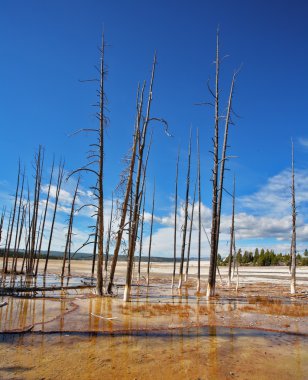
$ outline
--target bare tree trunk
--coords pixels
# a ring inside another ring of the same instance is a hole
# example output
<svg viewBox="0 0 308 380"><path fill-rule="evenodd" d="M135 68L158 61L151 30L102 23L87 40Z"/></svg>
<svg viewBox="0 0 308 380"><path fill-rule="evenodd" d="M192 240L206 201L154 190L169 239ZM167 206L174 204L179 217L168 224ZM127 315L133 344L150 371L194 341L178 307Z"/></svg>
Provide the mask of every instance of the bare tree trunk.
<svg viewBox="0 0 308 380"><path fill-rule="evenodd" d="M113 192L112 194L112 201L110 217L108 230L107 237L106 247L105 260L105 271L107 275L108 266L109 252L110 247L111 233L112 228L113 210L113 203L114 205L113 196Z"/></svg>
<svg viewBox="0 0 308 380"><path fill-rule="evenodd" d="M291 189L292 193L292 239L291 260L291 291L290 289L291 294L295 294L296 292L296 211L295 190L295 182L294 161L294 145L292 140L292 185Z"/></svg>
<svg viewBox="0 0 308 380"><path fill-rule="evenodd" d="M196 194L197 182L196 180L195 184L193 200L192 207L190 223L189 238L188 243L187 256L186 267L185 278L185 282L187 282L188 276L189 267L190 261L191 240L192 236L193 225L194 215L195 202Z"/></svg>
<svg viewBox="0 0 308 380"><path fill-rule="evenodd" d="M185 254L186 236L187 229L188 213L189 194L190 182L191 150L191 140L192 132L190 128L189 148L188 151L188 165L186 181L186 195L185 199L184 216L183 234L181 252L181 258L179 272L179 282L178 287L180 290L182 286L183 276L184 258Z"/></svg>
<svg viewBox="0 0 308 380"><path fill-rule="evenodd" d="M45 225L48 207L52 182L54 169L54 159L53 159L50 177L48 189L47 194L46 202L45 206L43 219L41 232L38 250L36 265L35 272L35 276L37 276L39 263L41 257L42 241L43 241Z"/></svg>
<svg viewBox="0 0 308 380"><path fill-rule="evenodd" d="M104 86L105 74L104 51L105 47L104 38L103 34L102 41L101 55L100 76L100 89L99 94L100 98L99 115L99 157L98 180L98 216L98 249L97 272L97 276L96 291L98 295L103 295L103 250L104 228L104 202L103 179L103 173L104 151L104 130L105 118L104 114L105 104L105 99Z"/></svg>
<svg viewBox="0 0 308 380"><path fill-rule="evenodd" d="M20 230L22 230L22 217L21 219L23 212L23 204L22 206L23 198L24 183L25 175L25 171L24 169L22 176L22 183L19 198L18 212L16 229L15 240L13 256L12 265L11 264L12 273L16 273L16 269L18 254L19 246L18 242L21 240L19 240Z"/></svg>
<svg viewBox="0 0 308 380"><path fill-rule="evenodd" d="M98 225L98 220L97 218L95 229L94 241L93 250L92 267L91 275L94 279L95 264L96 258L97 247Z"/></svg>
<svg viewBox="0 0 308 380"><path fill-rule="evenodd" d="M44 275L46 275L47 271L48 262L50 253L51 245L53 234L55 221L57 209L59 198L62 183L64 172L64 163L60 162L58 172L57 184L56 191L55 202L52 220L50 233L47 251L46 254L45 264L44 269Z"/></svg>
<svg viewBox="0 0 308 380"><path fill-rule="evenodd" d="M5 256L7 252L8 248L8 244L9 240L10 232L11 227L12 219L13 210L11 209L8 221L6 236L5 247L4 247L3 264L3 273L6 273L5 268L5 264L6 266L4 259L5 261Z"/></svg>
<svg viewBox="0 0 308 380"><path fill-rule="evenodd" d="M229 253L228 272L228 285L230 288L231 284L231 275L232 263L232 259L234 260L232 253L233 252L234 240L234 223L235 205L235 178L234 176L233 192L233 196L232 215L232 219L230 233L230 249Z"/></svg>
<svg viewBox="0 0 308 380"><path fill-rule="evenodd" d="M3 272L7 274L8 268L8 259L9 257L11 244L14 226L18 197L20 178L20 161L19 159L18 168L17 182L15 196L14 205L11 216L10 225L8 228L8 232L9 231L7 244L4 252L3 263Z"/></svg>
<svg viewBox="0 0 308 380"><path fill-rule="evenodd" d="M173 265L172 282L171 286L173 289L175 279L176 265L176 256L177 246L176 248L177 242L177 217L178 197L178 171L180 154L180 150L179 148L178 153L176 167L175 187L175 201L174 220L174 234L173 249L174 253L173 258Z"/></svg>
<svg viewBox="0 0 308 380"><path fill-rule="evenodd" d="M198 294L200 292L201 284L200 285L201 273L200 267L201 261L201 179L200 158L200 149L199 136L199 132L197 128L197 144L198 164L198 215L198 261L197 282L197 290Z"/></svg>
<svg viewBox="0 0 308 380"><path fill-rule="evenodd" d="M136 120L134 137L131 157L129 171L125 193L125 196L123 201L122 208L121 218L117 235L113 257L110 270L110 276L107 291L110 295L112 293L112 289L114 276L116 267L124 229L126 218L129 199L131 190L137 150L137 146L139 138L139 128L141 119L143 104L143 96L144 92L145 84L144 84L141 91L140 100L139 99L139 89L138 87L137 106L137 113Z"/></svg>
<svg viewBox="0 0 308 380"><path fill-rule="evenodd" d="M218 193L217 216L217 222L216 245L216 261L217 259L218 250L219 246L220 224L221 213L223 189L224 182L225 164L228 159L226 155L228 139L228 133L231 115L233 94L236 74L234 72L232 80L229 97L226 117L225 124L224 138L222 150L222 155L220 163L220 171L219 186Z"/></svg>
<svg viewBox="0 0 308 380"><path fill-rule="evenodd" d="M0 221L0 244L2 240L2 234L4 222L4 220L6 209L7 208L3 207Z"/></svg>
<svg viewBox="0 0 308 380"><path fill-rule="evenodd" d="M150 114L152 99L152 95L155 72L156 62L156 54L155 52L150 84L148 100L146 114L143 125L141 133L140 132L139 146L138 167L137 172L135 188L135 194L134 209L132 229L132 234L133 238L129 247L125 287L124 292L124 296L123 298L124 302L128 302L130 295L132 275L133 262L135 249L136 239L136 234L138 229L139 219L140 201L141 201L139 188L140 189L141 176L143 161L143 154L146 141L147 131L150 120Z"/></svg>
<svg viewBox="0 0 308 380"><path fill-rule="evenodd" d="M71 247L71 240L73 224L75 209L75 203L78 191L79 184L80 180L80 176L78 179L73 197L70 214L68 228L67 237L63 258L62 269L61 276L63 277L64 275L65 267L67 256L68 255L70 255ZM68 275L70 275L70 271L68 271Z"/></svg>
<svg viewBox="0 0 308 380"><path fill-rule="evenodd" d="M151 219L150 232L150 236L148 254L147 273L147 286L149 286L150 270L151 255L152 239L153 227L154 215L155 197L155 180L154 182L154 186L153 195L152 206Z"/></svg>
<svg viewBox="0 0 308 380"><path fill-rule="evenodd" d="M25 244L25 249L21 268L21 272L24 272L24 268L26 261L27 259L28 261L28 256L30 244L31 234L31 210L30 193L29 184L27 184L28 189L27 190L27 196L26 213L27 213L25 221L27 222L27 218L28 220L28 230L26 227Z"/></svg>
<svg viewBox="0 0 308 380"><path fill-rule="evenodd" d="M28 265L26 269L27 274L33 274L34 267L35 253L36 255L35 249L36 243L37 223L38 219L39 205L41 186L42 172L43 168L43 164L44 158L42 154L42 148L40 145L35 159L36 163L35 185L34 196L33 209L31 226L31 237L30 252L29 256Z"/></svg>
<svg viewBox="0 0 308 380"><path fill-rule="evenodd" d="M216 278L217 256L216 241L217 243L217 215L218 193L218 169L219 161L218 163L219 145L219 66L220 62L219 53L219 34L217 30L216 49L216 74L215 97L215 118L214 137L213 142L214 146L213 155L213 173L212 184L213 188L212 201L212 219L210 253L210 262L208 279L207 292L207 298L215 295L215 282Z"/></svg>
<svg viewBox="0 0 308 380"><path fill-rule="evenodd" d="M219 163L218 159L219 147L219 63L219 33L217 33L216 65L216 79L215 102L215 126L214 149L213 185L212 212L211 250L209 276L207 290L207 298L215 295L216 274L220 229L220 222L222 201L223 187L225 167L225 163L228 158L226 155L226 151L228 146L228 131L231 121L232 103L235 79L236 77L236 73L233 74L229 96L225 125L224 138L222 150L222 156L220 162L220 171L219 182L218 179L218 171Z"/></svg>
<svg viewBox="0 0 308 380"><path fill-rule="evenodd" d="M141 269L141 259L143 244L143 238L144 220L145 206L145 202L146 196L145 198L146 192L146 191L144 188L143 201L142 216L141 221L141 225L140 240L139 251L138 268L138 284L140 283Z"/></svg>

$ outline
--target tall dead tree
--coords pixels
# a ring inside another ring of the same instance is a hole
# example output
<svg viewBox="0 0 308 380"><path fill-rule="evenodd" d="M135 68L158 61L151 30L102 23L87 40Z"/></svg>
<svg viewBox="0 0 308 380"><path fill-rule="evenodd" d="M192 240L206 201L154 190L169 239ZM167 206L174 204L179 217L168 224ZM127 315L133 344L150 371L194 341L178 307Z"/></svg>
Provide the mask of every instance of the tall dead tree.
<svg viewBox="0 0 308 380"><path fill-rule="evenodd" d="M2 240L2 234L4 222L5 214L6 212L6 208L4 207L3 206L0 220L0 244Z"/></svg>
<svg viewBox="0 0 308 380"><path fill-rule="evenodd" d="M60 162L58 170L58 174L57 181L55 199L53 214L48 244L45 261L44 272L44 276L45 274L46 276L49 259L51 249L51 245L53 236L55 222L58 204L61 189L64 173L64 163Z"/></svg>
<svg viewBox="0 0 308 380"><path fill-rule="evenodd" d="M232 260L234 260L233 254L232 254L234 246L234 227L235 207L235 176L234 179L233 187L232 204L232 218L230 232L230 248L229 252L228 271L228 285L230 288L231 284L231 280L232 264Z"/></svg>
<svg viewBox="0 0 308 380"><path fill-rule="evenodd" d="M78 177L77 183L75 189L72 201L70 214L69 219L67 235L66 243L63 257L62 270L61 274L62 278L64 276L65 268L67 258L67 256L69 260L68 271L68 276L70 276L70 257L71 251L72 235L73 225L75 210L75 206L76 198L78 193L78 189L80 181L80 177Z"/></svg>
<svg viewBox="0 0 308 380"><path fill-rule="evenodd" d="M151 257L152 240L153 230L154 215L155 199L155 181L154 183L153 195L152 204L151 217L150 230L149 245L148 250L148 254L147 273L147 286L149 286L150 271Z"/></svg>
<svg viewBox="0 0 308 380"><path fill-rule="evenodd" d="M197 292L200 292L201 268L201 225L202 227L201 218L201 178L200 157L200 148L199 135L199 131L197 128L197 145L198 165L197 171L198 181L198 260L197 281Z"/></svg>
<svg viewBox="0 0 308 380"><path fill-rule="evenodd" d="M132 276L135 249L139 222L139 214L141 198L141 194L140 187L142 174L144 150L146 142L148 127L151 120L157 120L163 122L165 120L150 117L151 108L153 93L153 86L155 73L156 61L156 52L154 55L154 60L153 64L147 105L146 112L141 130L139 134L138 155L138 166L136 175L135 188L134 197L135 195L134 203L133 208L134 206L132 229L132 235L131 244L129 245L127 266L125 287L124 292L124 296L123 298L124 302L128 302L130 295Z"/></svg>
<svg viewBox="0 0 308 380"><path fill-rule="evenodd" d="M38 248L36 265L35 272L35 276L37 275L38 271L39 263L41 256L42 245L44 234L46 220L49 202L50 194L52 183L54 168L54 157L53 159L52 166L51 170L49 183L47 192L47 196L45 202L45 206L44 211L42 224L41 231Z"/></svg>
<svg viewBox="0 0 308 380"><path fill-rule="evenodd" d="M178 170L179 166L180 150L178 150L178 153L176 165L175 187L175 195L174 214L174 230L173 249L173 265L172 282L171 286L173 289L174 284L176 268L177 244L177 218L178 198Z"/></svg>
<svg viewBox="0 0 308 380"><path fill-rule="evenodd" d="M292 203L292 237L291 258L291 282L290 286L291 290L290 289L291 294L295 294L296 292L296 208L295 187L295 181L294 160L294 145L292 140L292 183L291 187Z"/></svg>
<svg viewBox="0 0 308 380"><path fill-rule="evenodd" d="M30 246L29 257L27 261L26 270L27 274L34 274L34 267L36 255L35 249L36 245L37 235L37 227L39 208L42 176L44 157L41 145L39 147L38 152L35 157L35 184L34 193L33 208L31 226L31 240Z"/></svg>
<svg viewBox="0 0 308 380"><path fill-rule="evenodd" d="M187 258L186 263L185 278L185 282L187 282L189 269L190 259L191 243L193 226L194 214L195 203L196 195L197 182L196 180L195 184L193 200L192 205L190 220L189 236L188 241Z"/></svg>
<svg viewBox="0 0 308 380"><path fill-rule="evenodd" d="M19 196L19 202L18 207L17 220L15 238L13 257L11 268L12 273L16 272L17 260L20 240L19 237L22 232L23 226L23 194L24 188L25 172L25 168L22 175L22 181L21 188Z"/></svg>
<svg viewBox="0 0 308 380"><path fill-rule="evenodd" d="M105 260L105 271L107 274L108 266L109 255L111 236L112 227L113 215L113 208L114 204L113 193L112 194L112 200L110 216L109 224L108 228L106 245Z"/></svg>
<svg viewBox="0 0 308 380"><path fill-rule="evenodd" d="M107 291L110 295L112 293L113 281L119 253L122 241L123 232L125 227L127 212L132 185L133 181L133 177L136 159L138 143L139 139L141 118L142 117L143 99L144 92L145 86L145 82L139 95L139 87L138 85L137 98L137 110L135 126L133 142L128 175L124 198L121 209L121 216L116 238L115 246L114 250L113 257L111 264L109 281Z"/></svg>
<svg viewBox="0 0 308 380"><path fill-rule="evenodd" d="M182 240L181 253L180 263L179 274L179 282L178 287L180 290L182 286L183 276L184 260L185 256L186 236L187 229L188 215L189 194L190 184L190 180L191 158L191 145L192 131L190 127L189 149L188 147L188 163L186 181L186 193L184 209L184 219Z"/></svg>
<svg viewBox="0 0 308 380"><path fill-rule="evenodd" d="M8 262L11 246L12 239L15 220L18 197L20 180L21 170L20 165L20 161L19 159L18 167L17 182L14 200L14 204L11 215L10 224L8 227L8 238L4 253L3 262L3 272L7 274L8 268Z"/></svg>
<svg viewBox="0 0 308 380"><path fill-rule="evenodd" d="M142 210L141 224L140 239L139 248L138 267L138 284L140 284L141 270L141 260L143 244L143 240L144 222L145 207L146 195L146 189L144 188L143 200L142 205L143 203Z"/></svg>
<svg viewBox="0 0 308 380"><path fill-rule="evenodd" d="M219 50L219 34L217 31L216 44L216 63L215 90L215 94L213 94L215 101L215 119L214 123L213 156L212 184L212 217L210 253L210 261L208 281L207 290L207 297L215 295L216 265L217 267L217 251L216 247L217 237L217 215L218 193L218 179L219 157L219 67L220 63Z"/></svg>
<svg viewBox="0 0 308 380"><path fill-rule="evenodd" d="M218 251L220 230L220 223L222 199L224 189L223 185L224 181L225 163L227 160L226 152L228 145L228 130L231 123L232 102L235 80L237 73L233 74L228 102L227 113L225 121L224 139L222 149L222 155L219 162L219 119L220 121L219 108L220 99L219 82L220 59L219 52L219 32L217 32L216 47L216 58L215 95L212 91L215 101L215 110L214 137L213 141L214 145L213 154L213 175L212 180L213 184L212 207L212 217L210 262L207 290L207 298L215 295L216 276ZM219 179L218 176L218 171L219 173Z"/></svg>
<svg viewBox="0 0 308 380"><path fill-rule="evenodd" d="M105 48L104 33L102 36L102 43L100 51L101 56L100 60L99 75L98 105L97 103L98 111L96 115L99 122L98 128L84 128L74 133L85 132L94 132L97 136L97 142L90 145L91 149L87 157L89 161L86 165L77 169L70 173L69 177L76 173L85 172L91 173L95 175L97 181L96 186L92 187L94 197L96 200L96 204L88 204L83 207L90 206L96 209L95 214L97 218L97 227L95 235L97 238L97 257L98 255L96 273L96 293L99 295L103 295L103 263L104 219L104 189L103 185L104 175L104 132L107 119L105 115L105 107L106 99L104 87L105 85L105 78L107 73L105 65ZM87 242L90 244L94 242Z"/></svg>

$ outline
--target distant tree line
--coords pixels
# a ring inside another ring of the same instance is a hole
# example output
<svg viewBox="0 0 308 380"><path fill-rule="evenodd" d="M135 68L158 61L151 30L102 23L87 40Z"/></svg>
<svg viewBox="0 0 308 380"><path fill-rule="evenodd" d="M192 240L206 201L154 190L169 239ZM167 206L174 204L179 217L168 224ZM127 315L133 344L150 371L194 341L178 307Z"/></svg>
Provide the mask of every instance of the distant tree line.
<svg viewBox="0 0 308 380"><path fill-rule="evenodd" d="M257 247L254 252L245 250L243 253L241 249L237 250L236 259L240 265L255 266L280 266L290 266L291 262L291 258L290 254L275 253L274 250L264 250L263 247L260 251ZM308 266L308 251L306 248L302 256L299 252L296 256L296 264L300 266ZM219 255L218 259L219 265L223 266L227 266L229 261L229 257L223 258Z"/></svg>

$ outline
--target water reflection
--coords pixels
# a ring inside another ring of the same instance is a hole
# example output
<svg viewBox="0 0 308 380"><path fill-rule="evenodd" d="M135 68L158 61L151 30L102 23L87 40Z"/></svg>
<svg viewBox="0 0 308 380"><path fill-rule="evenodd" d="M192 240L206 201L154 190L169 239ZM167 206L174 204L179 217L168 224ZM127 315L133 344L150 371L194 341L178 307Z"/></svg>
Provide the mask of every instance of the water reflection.
<svg viewBox="0 0 308 380"><path fill-rule="evenodd" d="M107 332L89 333L40 334L34 333L25 335L15 334L0 334L1 378L8 378L10 366L28 367L21 370L22 378L62 377L67 379L82 378L81 374L91 373L91 378L100 377L103 366L105 370L104 378L117 378L160 379L164 378L193 379L200 378L204 379L227 378L234 376L238 378L261 379L259 378L303 379L308 371L308 342L305 338L283 334L240 329L234 329L210 326L205 328L183 329L164 331L137 331L133 333L121 332L111 334ZM281 346L287 347L287 350L281 350Z"/></svg>

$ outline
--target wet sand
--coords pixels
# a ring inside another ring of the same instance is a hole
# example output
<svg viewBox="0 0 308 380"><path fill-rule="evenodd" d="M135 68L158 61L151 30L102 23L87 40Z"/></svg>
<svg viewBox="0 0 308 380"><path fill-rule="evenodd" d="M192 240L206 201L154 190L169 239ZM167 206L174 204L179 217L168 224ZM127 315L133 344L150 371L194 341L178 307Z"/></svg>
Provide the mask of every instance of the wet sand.
<svg viewBox="0 0 308 380"><path fill-rule="evenodd" d="M125 268L125 263L120 263L116 276L116 296L100 298L95 295L93 289L77 289L37 292L34 298L29 298L23 293L18 297L2 296L0 301L9 303L0 309L0 378L9 379L71 379L91 379L103 374L104 378L145 379L218 379L223 378L260 379L273 378L290 379L306 379L308 370L308 268L298 268L298 294L291 297L289 293L289 278L288 269L284 267L261 268L257 267L243 267L239 269L239 285L236 291L236 278L229 290L226 284L226 268L221 268L222 284L218 278L217 297L209 301L205 299L206 276L202 278L202 290L200 294L196 293L195 264L191 265L191 275L181 291L171 288L170 274L173 266L167 263L152 263L150 287L146 288L144 277L139 286L133 286L131 303L123 304L122 299ZM72 264L74 275L88 277L91 269L90 261L77 261ZM62 263L56 260L51 262L50 271L56 273ZM202 270L206 274L208 263L204 262Z"/></svg>

